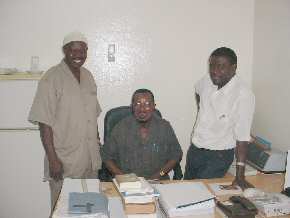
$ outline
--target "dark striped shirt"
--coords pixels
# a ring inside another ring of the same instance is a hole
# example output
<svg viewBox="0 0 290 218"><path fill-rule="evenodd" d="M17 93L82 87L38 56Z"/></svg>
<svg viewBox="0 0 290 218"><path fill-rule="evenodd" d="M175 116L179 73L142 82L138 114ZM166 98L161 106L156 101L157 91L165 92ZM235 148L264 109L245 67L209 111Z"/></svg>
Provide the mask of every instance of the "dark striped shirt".
<svg viewBox="0 0 290 218"><path fill-rule="evenodd" d="M109 138L101 151L103 161L110 160L114 160L118 167L125 173L135 173L139 176L142 176L148 178L158 171L170 160L174 160L179 161L182 155L182 151L177 138L169 122L155 115L152 118L149 122L149 136L145 142L141 138L139 129L141 124L135 119L133 115L130 116L120 121L114 128Z"/></svg>

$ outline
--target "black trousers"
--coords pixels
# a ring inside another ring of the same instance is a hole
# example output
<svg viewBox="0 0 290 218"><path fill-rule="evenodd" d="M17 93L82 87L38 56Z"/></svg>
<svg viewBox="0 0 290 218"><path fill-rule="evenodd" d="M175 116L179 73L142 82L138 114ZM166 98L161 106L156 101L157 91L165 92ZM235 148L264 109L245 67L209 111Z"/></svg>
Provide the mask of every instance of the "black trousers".
<svg viewBox="0 0 290 218"><path fill-rule="evenodd" d="M185 171L184 179L199 179L220 178L225 175L233 161L234 155L234 149L222 150L210 150L197 147L192 143L187 152Z"/></svg>

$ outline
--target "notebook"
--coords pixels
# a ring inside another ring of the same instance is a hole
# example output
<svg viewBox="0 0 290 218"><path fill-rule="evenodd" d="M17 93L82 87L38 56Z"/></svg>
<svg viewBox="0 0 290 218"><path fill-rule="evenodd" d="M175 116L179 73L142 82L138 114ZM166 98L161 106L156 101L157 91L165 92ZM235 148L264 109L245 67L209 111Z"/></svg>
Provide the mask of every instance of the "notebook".
<svg viewBox="0 0 290 218"><path fill-rule="evenodd" d="M214 213L215 202L214 200L215 196L212 194L202 182L181 182L183 183L158 184L154 185L160 194L160 203L166 213L169 217L182 216L194 215L209 214Z"/></svg>
<svg viewBox="0 0 290 218"><path fill-rule="evenodd" d="M68 204L69 202L68 213L71 214L103 214L109 217L108 204L108 200L106 196L102 194L93 192L87 192L83 193L75 192L70 192L69 195Z"/></svg>

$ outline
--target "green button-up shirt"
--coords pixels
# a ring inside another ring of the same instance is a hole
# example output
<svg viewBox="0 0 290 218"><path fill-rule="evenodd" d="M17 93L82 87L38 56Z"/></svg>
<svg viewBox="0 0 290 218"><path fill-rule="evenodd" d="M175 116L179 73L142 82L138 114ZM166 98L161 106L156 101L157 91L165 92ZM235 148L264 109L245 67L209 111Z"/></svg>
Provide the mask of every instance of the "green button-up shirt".
<svg viewBox="0 0 290 218"><path fill-rule="evenodd" d="M169 122L154 115L148 124L149 132L148 138L145 141L141 139L140 132L140 124L132 114L119 122L114 128L109 138L103 147L101 153L103 161L113 160L120 169L125 173L136 173L136 175L148 178L158 171L170 160L174 160L179 161L182 155L182 151L177 138Z"/></svg>

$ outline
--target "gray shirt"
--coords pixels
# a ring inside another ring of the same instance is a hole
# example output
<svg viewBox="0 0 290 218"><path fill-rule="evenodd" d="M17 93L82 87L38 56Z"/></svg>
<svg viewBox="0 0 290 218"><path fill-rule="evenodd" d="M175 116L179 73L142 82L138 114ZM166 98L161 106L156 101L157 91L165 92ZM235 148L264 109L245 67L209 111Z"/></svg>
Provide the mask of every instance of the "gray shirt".
<svg viewBox="0 0 290 218"><path fill-rule="evenodd" d="M53 132L53 140L56 153L63 165L64 171L64 177L79 178L86 178L96 174L101 165L101 160L99 150L99 142L97 132L97 118L100 114L101 110L97 97L97 87L91 73L86 69L81 66L80 83L76 80L66 63L63 60L61 63L53 67L47 71L39 82L38 87L31 109L28 120L36 124L40 122L50 126ZM49 171L47 158L45 158L44 167L44 175L45 179L49 179Z"/></svg>
<svg viewBox="0 0 290 218"><path fill-rule="evenodd" d="M135 173L139 176L142 176L148 178L158 171L170 160L174 160L179 161L182 155L182 150L175 134L169 122L154 115L148 124L149 126L149 136L145 142L141 138L139 128L140 128L140 124L132 114L119 122L114 128L109 138L102 149L101 153L103 161L109 160L113 160L120 169L125 173Z"/></svg>

